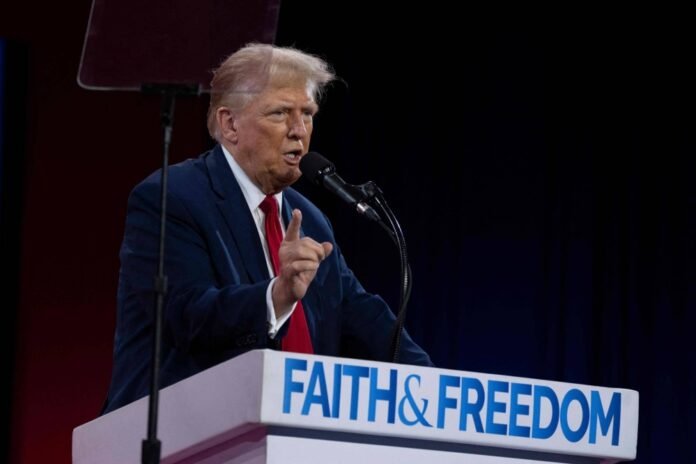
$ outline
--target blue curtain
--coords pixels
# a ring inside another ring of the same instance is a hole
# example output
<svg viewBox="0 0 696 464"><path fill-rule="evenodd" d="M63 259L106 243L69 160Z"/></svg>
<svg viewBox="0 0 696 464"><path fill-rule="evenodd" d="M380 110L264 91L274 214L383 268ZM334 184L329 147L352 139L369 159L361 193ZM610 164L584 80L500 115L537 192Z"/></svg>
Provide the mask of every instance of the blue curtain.
<svg viewBox="0 0 696 464"><path fill-rule="evenodd" d="M692 333L696 328L694 252L696 198L695 77L687 57L696 38L692 29L645 16L639 20L610 15L562 15L550 22L528 14L508 20L470 8L455 16L445 8L405 8L382 15L356 5L337 11L316 4L313 11L286 4L281 12L278 42L310 50L329 59L345 82L331 87L316 122L313 148L333 159L343 177L355 183L374 180L382 187L406 231L415 280L407 328L441 367L634 389L641 392L638 463L695 463L696 357ZM338 203L310 185L301 189L327 211L349 263L367 287L397 302L398 257L379 229L354 218ZM313 25L302 31L289 25L301 17Z"/></svg>

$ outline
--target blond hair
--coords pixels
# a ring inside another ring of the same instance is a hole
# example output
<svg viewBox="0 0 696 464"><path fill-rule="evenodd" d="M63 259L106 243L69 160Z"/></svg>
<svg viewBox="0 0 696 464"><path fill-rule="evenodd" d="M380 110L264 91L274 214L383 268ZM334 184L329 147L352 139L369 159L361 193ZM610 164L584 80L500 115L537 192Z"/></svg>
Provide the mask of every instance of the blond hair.
<svg viewBox="0 0 696 464"><path fill-rule="evenodd" d="M305 84L317 102L321 96L326 84L336 78L328 63L324 60L291 47L281 47L265 44L252 43L245 46L225 59L219 67L214 71L210 86L210 104L207 117L207 125L209 133L214 139L219 140L220 136L216 115L218 108L225 106L235 110L240 110L269 85L285 85L297 83Z"/></svg>

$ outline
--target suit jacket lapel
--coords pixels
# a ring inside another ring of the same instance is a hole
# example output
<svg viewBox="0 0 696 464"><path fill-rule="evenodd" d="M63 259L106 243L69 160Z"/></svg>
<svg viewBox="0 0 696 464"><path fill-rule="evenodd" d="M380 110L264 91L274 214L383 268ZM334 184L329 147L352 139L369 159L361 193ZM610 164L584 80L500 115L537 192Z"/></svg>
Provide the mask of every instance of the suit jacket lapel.
<svg viewBox="0 0 696 464"><path fill-rule="evenodd" d="M211 185L218 197L217 206L232 234L243 261L245 269L251 282L257 282L269 279L267 265L254 220L239 186L219 145L217 145L206 159L206 164L211 181Z"/></svg>
<svg viewBox="0 0 696 464"><path fill-rule="evenodd" d="M285 231L290 223L293 208L288 201L287 194L283 194L283 202L281 211L281 215L284 223ZM301 236L303 231L300 231Z"/></svg>
<svg viewBox="0 0 696 464"><path fill-rule="evenodd" d="M206 159L206 163L210 178L212 188L218 196L217 206L230 230L240 253L251 282L257 282L269 279L266 261L255 224L239 186L219 145L217 145ZM317 331L317 316L311 304L306 303L304 298L303 304L311 339L316 341ZM288 195L283 195L283 202L281 214L286 230L290 221L293 207L288 200ZM307 293L313 293L315 289L311 285ZM302 228L299 235L304 236Z"/></svg>

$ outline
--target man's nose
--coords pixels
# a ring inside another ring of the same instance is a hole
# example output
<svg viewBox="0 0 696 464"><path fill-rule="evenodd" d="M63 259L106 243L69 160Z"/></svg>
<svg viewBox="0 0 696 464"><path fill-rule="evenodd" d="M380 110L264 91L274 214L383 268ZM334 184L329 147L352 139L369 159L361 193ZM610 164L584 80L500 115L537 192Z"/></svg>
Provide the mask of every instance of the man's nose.
<svg viewBox="0 0 696 464"><path fill-rule="evenodd" d="M295 116L290 119L290 125L288 135L288 137L293 138L300 138L305 137L308 133L307 126L302 116Z"/></svg>

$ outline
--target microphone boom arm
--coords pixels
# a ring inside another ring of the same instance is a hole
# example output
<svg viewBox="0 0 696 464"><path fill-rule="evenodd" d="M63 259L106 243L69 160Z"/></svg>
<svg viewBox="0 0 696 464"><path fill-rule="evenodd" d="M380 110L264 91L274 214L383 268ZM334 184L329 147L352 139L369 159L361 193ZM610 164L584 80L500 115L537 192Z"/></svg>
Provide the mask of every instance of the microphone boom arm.
<svg viewBox="0 0 696 464"><path fill-rule="evenodd" d="M401 269L400 290L400 299L396 322L392 336L392 341L390 349L392 362L397 363L399 359L400 344L406 317L406 311L412 288L412 274L408 259L408 255L406 241L401 227L396 217L391 209L388 205L380 188L374 182L370 181L363 184L351 186L356 190L365 201L374 204L390 224L388 226L381 218L378 222L389 235L396 245L399 253ZM358 205L363 204L359 201Z"/></svg>

